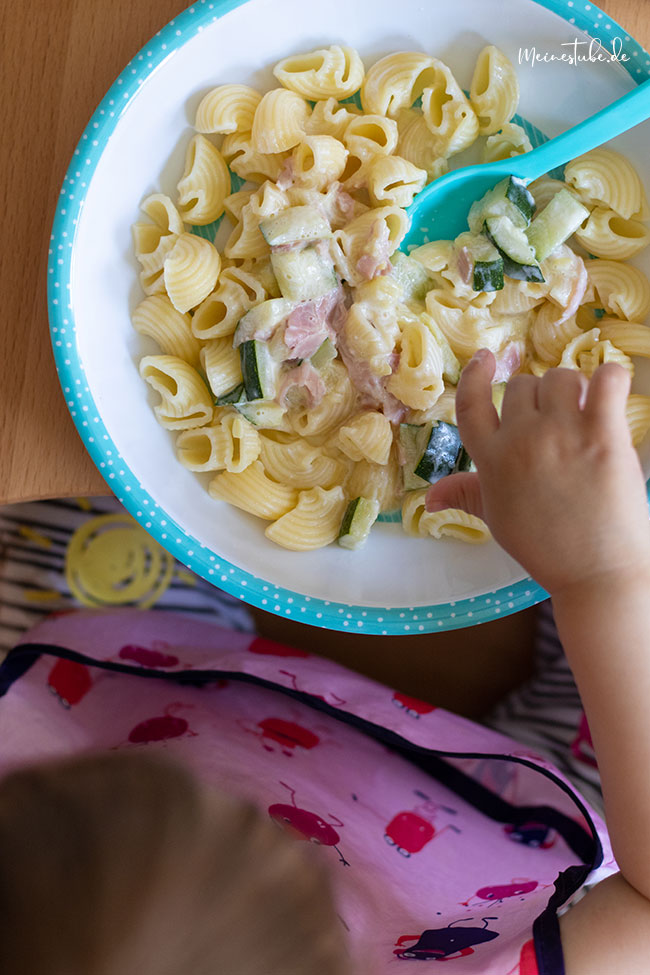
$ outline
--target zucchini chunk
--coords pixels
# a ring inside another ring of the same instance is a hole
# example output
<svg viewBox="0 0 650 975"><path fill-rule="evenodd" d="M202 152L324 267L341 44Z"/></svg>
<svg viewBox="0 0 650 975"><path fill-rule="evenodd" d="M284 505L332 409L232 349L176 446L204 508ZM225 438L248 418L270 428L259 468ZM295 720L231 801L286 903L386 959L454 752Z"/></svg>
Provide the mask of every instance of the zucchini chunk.
<svg viewBox="0 0 650 975"><path fill-rule="evenodd" d="M462 443L456 426L442 421L422 425L400 424L400 442L404 458L403 471L404 489L408 491L424 487L457 470L457 466L462 448Z"/></svg>
<svg viewBox="0 0 650 975"><path fill-rule="evenodd" d="M286 409L276 402L262 399L250 401L242 401L234 403L235 409L250 422L255 426L267 429L289 430L285 419Z"/></svg>
<svg viewBox="0 0 650 975"><path fill-rule="evenodd" d="M534 219L526 231L526 236L535 253L538 262L544 259L558 246L566 241L580 226L589 216L589 212L571 192L563 188L556 193L545 207Z"/></svg>
<svg viewBox="0 0 650 975"><path fill-rule="evenodd" d="M396 251L389 260L392 266L391 276L398 282L402 289L404 301L414 301L423 302L428 291L434 286L428 271L419 262L400 251Z"/></svg>
<svg viewBox="0 0 650 975"><path fill-rule="evenodd" d="M338 538L338 544L345 548L354 550L360 547L365 543L370 531L378 516L380 508L379 500L361 497L357 497L349 502L343 517Z"/></svg>
<svg viewBox="0 0 650 975"><path fill-rule="evenodd" d="M522 180L510 175L504 179L471 206L468 217L468 223L471 230L476 233L480 232L485 221L490 217L507 216L516 227L523 229L527 227L530 222L536 206L534 198Z"/></svg>
<svg viewBox="0 0 650 975"><path fill-rule="evenodd" d="M250 340L242 343L239 348L243 383L247 400L272 399L276 396L276 377L277 365L272 358L266 343L258 340Z"/></svg>
<svg viewBox="0 0 650 975"><path fill-rule="evenodd" d="M239 346L244 342L256 338L262 340L270 338L276 328L295 308L296 303L285 298L276 298L266 300L255 306L243 315L239 321L233 337L233 347Z"/></svg>
<svg viewBox="0 0 650 975"><path fill-rule="evenodd" d="M277 214L262 221L259 225L260 232L268 244L272 247L284 246L331 237L332 233L329 223L323 214L315 207L308 205L290 207L281 211Z"/></svg>
<svg viewBox="0 0 650 975"><path fill-rule="evenodd" d="M523 230L515 227L507 217L488 218L484 226L484 232L489 241L497 248L503 260L504 275L512 278L526 281L541 282L545 280L532 248Z"/></svg>
<svg viewBox="0 0 650 975"><path fill-rule="evenodd" d="M302 249L271 253L271 262L279 288L283 298L298 302L319 298L338 287L338 281L331 258L310 245Z"/></svg>
<svg viewBox="0 0 650 975"><path fill-rule="evenodd" d="M321 370L327 366L337 357L337 350L330 338L326 338L316 350L310 358L311 365L317 370Z"/></svg>
<svg viewBox="0 0 650 975"><path fill-rule="evenodd" d="M471 255L473 262L473 281L472 286L474 291L496 291L504 288L504 264L502 256L492 242L484 234L474 234L464 238L464 245Z"/></svg>
<svg viewBox="0 0 650 975"><path fill-rule="evenodd" d="M215 405L220 406L230 404L236 404L245 398L245 394L244 383L238 385L231 391L217 398Z"/></svg>

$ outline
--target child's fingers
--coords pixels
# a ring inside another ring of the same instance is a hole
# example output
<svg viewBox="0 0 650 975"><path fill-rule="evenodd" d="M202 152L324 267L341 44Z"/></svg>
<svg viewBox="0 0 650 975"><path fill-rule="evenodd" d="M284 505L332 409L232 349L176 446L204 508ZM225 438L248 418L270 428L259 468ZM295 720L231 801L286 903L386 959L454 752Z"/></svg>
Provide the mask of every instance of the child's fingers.
<svg viewBox="0 0 650 975"><path fill-rule="evenodd" d="M456 417L460 435L471 456L477 459L486 447L487 440L499 427L499 418L492 401L491 384L496 366L495 358L489 350L482 349L475 353L462 371L456 395Z"/></svg>
<svg viewBox="0 0 650 975"><path fill-rule="evenodd" d="M587 385L587 380L583 373L576 370L564 368L554 368L548 370L540 381L538 392L538 405L541 412L546 413L557 413L566 415L568 412L580 410L585 400Z"/></svg>
<svg viewBox="0 0 650 975"><path fill-rule="evenodd" d="M425 500L426 511L435 512L450 508L460 509L478 517L483 518L483 506L478 473L458 473L444 477L429 488Z"/></svg>
<svg viewBox="0 0 650 975"><path fill-rule="evenodd" d="M507 425L511 420L520 418L524 415L537 410L537 392L540 380L534 376L526 374L521 374L513 377L507 384L503 400L501 415L502 422Z"/></svg>
<svg viewBox="0 0 650 975"><path fill-rule="evenodd" d="M584 409L585 420L595 429L606 429L619 428L625 421L625 410L630 388L630 375L623 367L616 363L607 363L598 367L589 383Z"/></svg>

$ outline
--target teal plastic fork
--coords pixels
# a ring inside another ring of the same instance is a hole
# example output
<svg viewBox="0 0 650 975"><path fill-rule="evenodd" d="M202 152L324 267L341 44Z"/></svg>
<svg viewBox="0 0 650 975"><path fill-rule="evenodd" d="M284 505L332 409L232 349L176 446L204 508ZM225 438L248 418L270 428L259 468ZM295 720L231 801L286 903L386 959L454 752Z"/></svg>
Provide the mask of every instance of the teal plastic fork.
<svg viewBox="0 0 650 975"><path fill-rule="evenodd" d="M417 195L407 211L411 221L410 229L399 247L404 251L428 241L453 239L467 228L467 216L471 205L504 178L510 175L520 178L527 184L555 168L601 145L650 118L650 79L594 115L527 153L491 163L472 165L454 170L435 180Z"/></svg>

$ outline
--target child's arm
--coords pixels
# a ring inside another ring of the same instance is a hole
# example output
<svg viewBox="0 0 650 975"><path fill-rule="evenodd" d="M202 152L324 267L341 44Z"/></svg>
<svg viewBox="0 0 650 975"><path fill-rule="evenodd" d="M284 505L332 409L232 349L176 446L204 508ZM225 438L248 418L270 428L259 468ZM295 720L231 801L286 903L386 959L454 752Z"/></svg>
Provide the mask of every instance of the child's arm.
<svg viewBox="0 0 650 975"><path fill-rule="evenodd" d="M489 352L481 352L465 368L457 392L458 429L479 473L446 477L430 489L426 504L432 510L457 506L484 517L498 542L517 559L552 596L557 627L585 707L600 770L609 832L621 872L596 887L560 921L568 975L646 975L650 968L650 525L643 474L629 434L624 410L630 379L619 365L600 366L589 384L580 373L563 369L549 370L542 379L518 375L507 386L500 422L489 395L495 360Z"/></svg>

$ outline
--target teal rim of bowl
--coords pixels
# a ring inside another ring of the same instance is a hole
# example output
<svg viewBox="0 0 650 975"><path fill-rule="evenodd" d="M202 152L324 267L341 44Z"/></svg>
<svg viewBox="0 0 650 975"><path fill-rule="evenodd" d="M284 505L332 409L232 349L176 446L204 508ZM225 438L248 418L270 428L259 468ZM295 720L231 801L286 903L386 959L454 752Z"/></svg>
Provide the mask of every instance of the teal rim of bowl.
<svg viewBox="0 0 650 975"><path fill-rule="evenodd" d="M75 149L58 198L50 241L48 263L48 310L52 345L59 380L71 417L92 459L110 489L135 520L182 563L214 585L249 604L283 617L332 630L385 635L402 635L445 631L490 621L530 607L548 597L546 591L530 578L477 596L437 605L413 607L372 607L324 600L289 590L247 572L210 551L169 516L147 492L122 459L101 418L87 384L76 341L76 324L69 296L76 227L87 188L109 138L124 113L152 73L194 35L249 0L199 0L163 27L129 62L98 105ZM630 60L621 62L637 85L650 76L650 56L633 38L594 4L573 0L531 0L587 34L604 42L613 37L622 39L619 57L624 53Z"/></svg>

